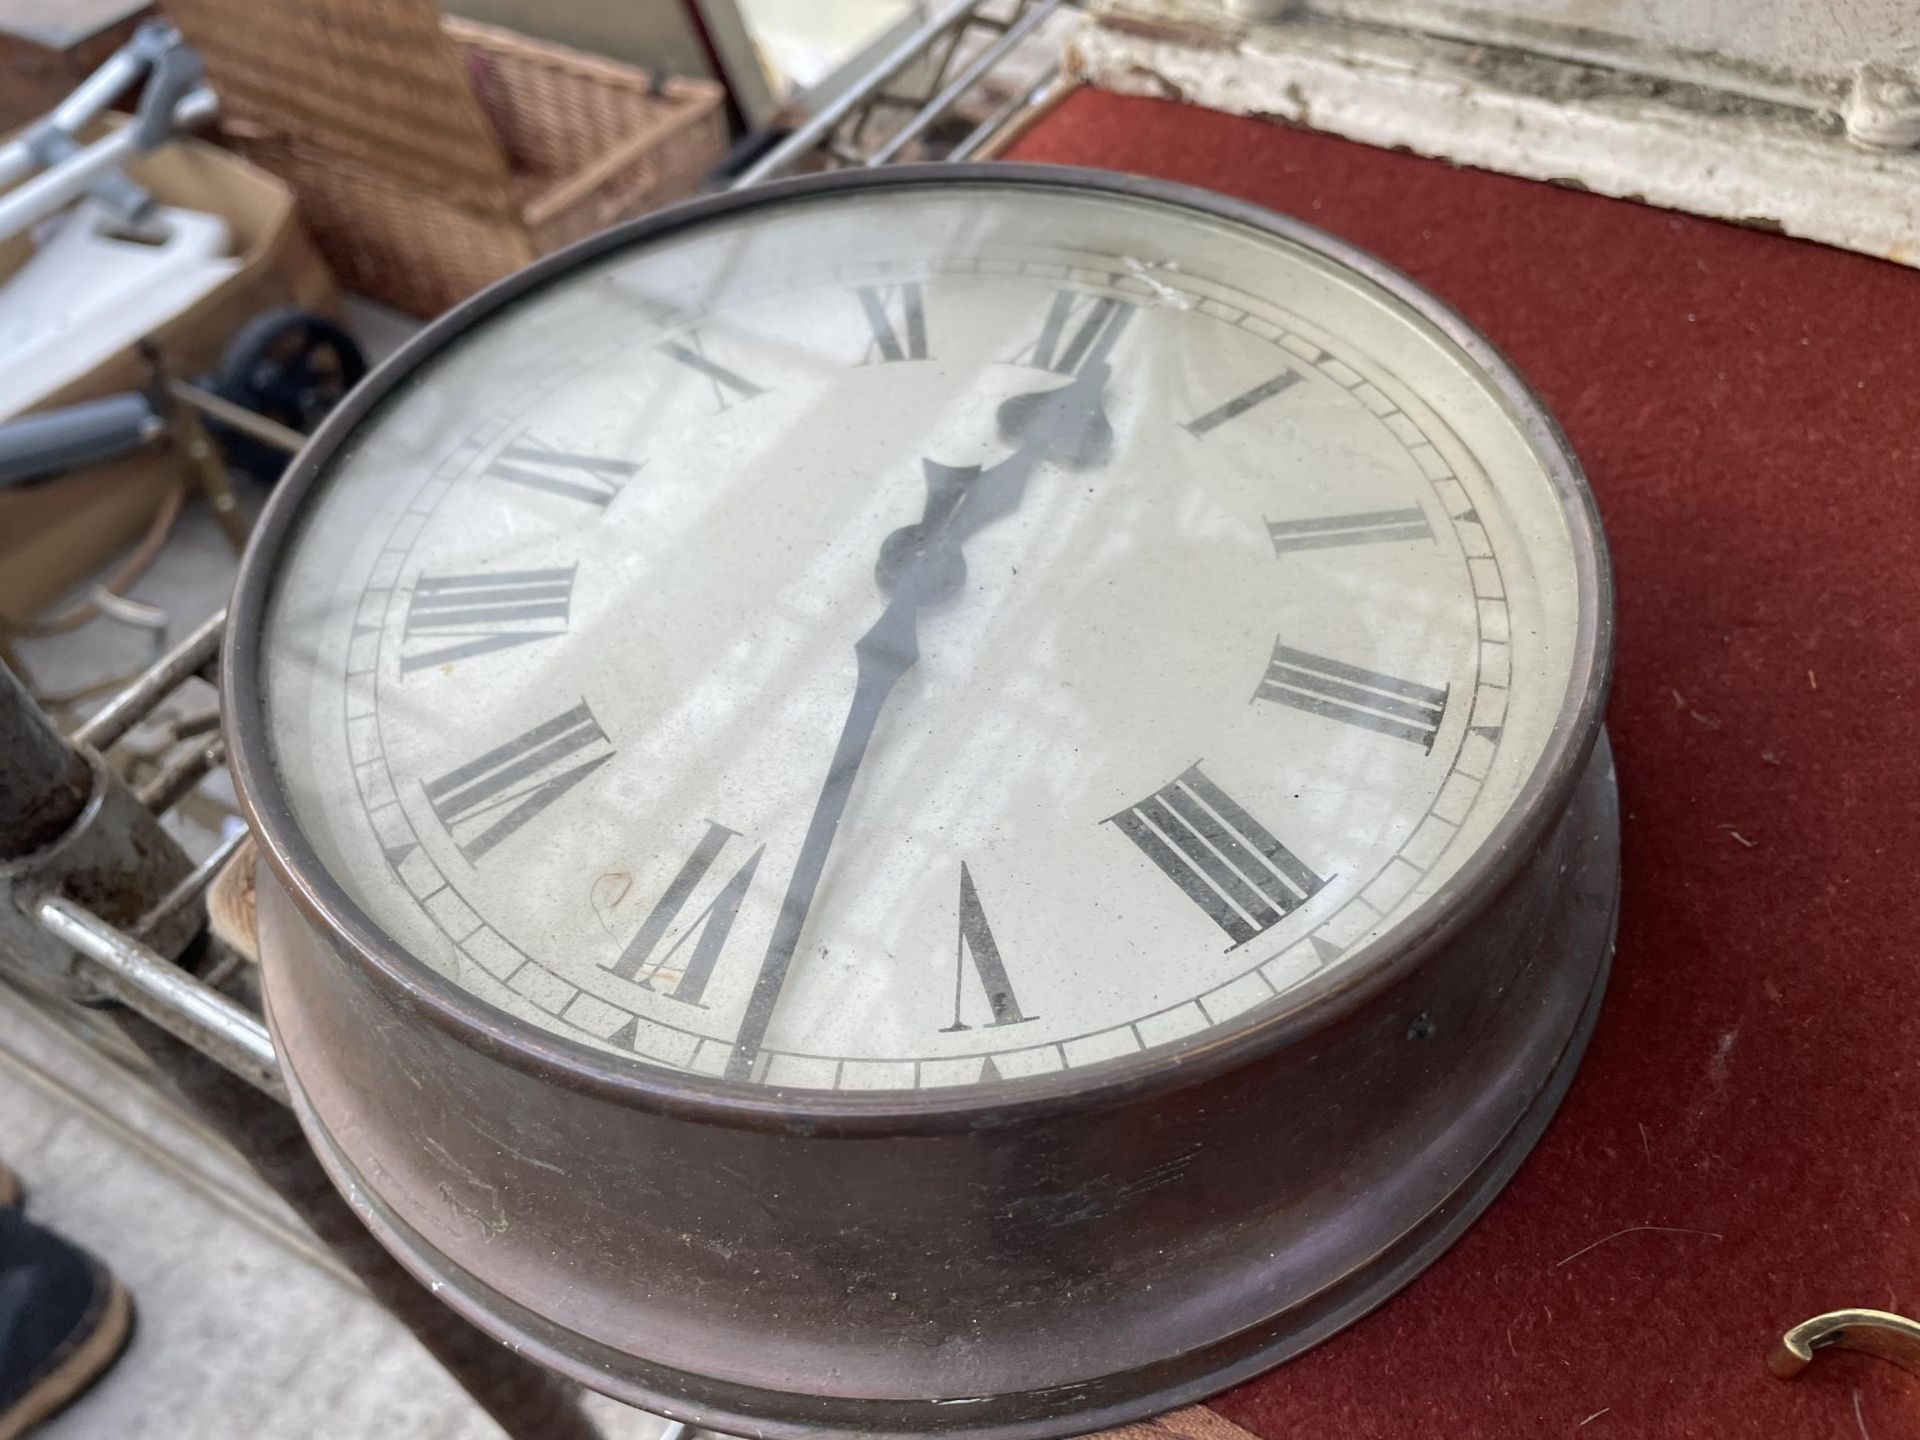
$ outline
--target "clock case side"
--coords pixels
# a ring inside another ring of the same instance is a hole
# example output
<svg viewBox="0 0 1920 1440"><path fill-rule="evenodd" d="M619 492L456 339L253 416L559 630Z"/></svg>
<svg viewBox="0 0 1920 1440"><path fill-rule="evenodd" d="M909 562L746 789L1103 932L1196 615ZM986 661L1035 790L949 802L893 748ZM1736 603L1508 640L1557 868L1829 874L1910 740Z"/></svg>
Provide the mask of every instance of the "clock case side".
<svg viewBox="0 0 1920 1440"><path fill-rule="evenodd" d="M330 1174L382 1242L445 1301L513 1348L601 1392L709 1429L775 1437L968 1435L990 1440L1044 1440L1144 1418L1205 1397L1311 1347L1381 1303L1445 1250L1488 1205L1538 1139L1575 1070L1598 1009L1613 943L1619 837L1611 757L1602 740L1573 804L1515 878L1458 938L1374 999L1293 1045L1175 1090L914 1136L839 1136L721 1126L559 1088L409 1013L261 869L260 938L269 1016L297 1112Z"/></svg>

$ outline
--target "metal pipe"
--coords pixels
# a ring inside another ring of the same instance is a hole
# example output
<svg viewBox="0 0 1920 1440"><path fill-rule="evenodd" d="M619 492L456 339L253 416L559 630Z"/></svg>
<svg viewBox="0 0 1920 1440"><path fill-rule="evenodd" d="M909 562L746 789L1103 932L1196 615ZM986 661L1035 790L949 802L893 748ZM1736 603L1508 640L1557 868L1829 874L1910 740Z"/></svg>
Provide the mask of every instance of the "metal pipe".
<svg viewBox="0 0 1920 1440"><path fill-rule="evenodd" d="M136 790L136 794L141 803L158 815L163 813L189 792L224 759L224 740L216 737L174 760Z"/></svg>
<svg viewBox="0 0 1920 1440"><path fill-rule="evenodd" d="M151 62L150 57L132 44L118 50L62 100L47 116L47 123L70 134L76 133L93 121L145 75Z"/></svg>
<svg viewBox="0 0 1920 1440"><path fill-rule="evenodd" d="M171 619L165 609L118 594L95 582L87 593L88 602L95 606L102 614L121 623L152 632L156 651L163 642Z"/></svg>
<svg viewBox="0 0 1920 1440"><path fill-rule="evenodd" d="M199 898L207 889L225 865L245 842L251 833L242 826L223 839L215 849L146 912L135 925L134 934L141 935Z"/></svg>
<svg viewBox="0 0 1920 1440"><path fill-rule="evenodd" d="M100 178L140 152L140 127L126 124L74 154L60 165L24 181L0 197L0 240L18 234L86 192ZM176 130L190 130L218 115L218 101L210 89L200 88L183 97L173 109L172 124Z"/></svg>
<svg viewBox="0 0 1920 1440"><path fill-rule="evenodd" d="M23 858L53 843L69 830L92 796L93 776L87 761L66 743L11 669L0 663L0 863Z"/></svg>
<svg viewBox="0 0 1920 1440"><path fill-rule="evenodd" d="M70 737L73 743L103 752L144 719L157 704L188 678L204 669L217 655L227 613L223 609L208 618L179 645L164 656L93 716L81 724Z"/></svg>
<svg viewBox="0 0 1920 1440"><path fill-rule="evenodd" d="M967 20L983 0L950 0L949 4L892 50L865 80L842 95L738 177L730 188L738 189L782 175L805 154L816 147L849 114L923 54L941 34Z"/></svg>
<svg viewBox="0 0 1920 1440"><path fill-rule="evenodd" d="M304 434L256 412L247 409L187 381L175 378L167 380L167 388L171 395L201 411L204 415L291 455L303 447L307 438Z"/></svg>
<svg viewBox="0 0 1920 1440"><path fill-rule="evenodd" d="M936 94L897 131L868 157L866 164L870 167L882 165L894 159L905 147L929 128L996 63L1019 44L1041 23L1062 7L1066 0L1040 0L990 44L984 47Z"/></svg>
<svg viewBox="0 0 1920 1440"><path fill-rule="evenodd" d="M1014 95L997 107L970 132L946 158L953 163L965 162L1002 135L1006 127L1037 105L1041 104L1060 81L1060 67L1056 64L1049 69L1041 81L1024 93Z"/></svg>
<svg viewBox="0 0 1920 1440"><path fill-rule="evenodd" d="M0 424L0 487L17 485L135 452L164 433L164 426L144 394L129 392L41 413L17 417Z"/></svg>
<svg viewBox="0 0 1920 1440"><path fill-rule="evenodd" d="M72 135L94 119L144 75L148 63L123 46L77 87L42 121L29 127L0 150L0 189L45 166L40 149L52 130Z"/></svg>
<svg viewBox="0 0 1920 1440"><path fill-rule="evenodd" d="M33 915L44 929L93 963L97 980L118 1000L179 1039L206 1054L262 1092L284 1102L286 1098L272 1042L264 1025L241 1007L151 949L68 899L56 896L40 899Z"/></svg>

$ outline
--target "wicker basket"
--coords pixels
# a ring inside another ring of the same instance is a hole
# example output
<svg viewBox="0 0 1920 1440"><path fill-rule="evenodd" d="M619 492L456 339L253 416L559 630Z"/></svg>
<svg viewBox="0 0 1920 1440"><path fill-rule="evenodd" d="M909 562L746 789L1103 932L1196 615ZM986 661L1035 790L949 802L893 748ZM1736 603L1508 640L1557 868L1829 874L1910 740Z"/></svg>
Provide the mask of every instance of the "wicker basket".
<svg viewBox="0 0 1920 1440"><path fill-rule="evenodd" d="M640 70L480 24L440 17L430 0L169 0L167 10L201 52L223 102L226 136L252 160L290 182L315 243L347 287L419 315L432 315L553 248L691 193L723 154L727 138L721 86L698 80L657 81Z"/></svg>

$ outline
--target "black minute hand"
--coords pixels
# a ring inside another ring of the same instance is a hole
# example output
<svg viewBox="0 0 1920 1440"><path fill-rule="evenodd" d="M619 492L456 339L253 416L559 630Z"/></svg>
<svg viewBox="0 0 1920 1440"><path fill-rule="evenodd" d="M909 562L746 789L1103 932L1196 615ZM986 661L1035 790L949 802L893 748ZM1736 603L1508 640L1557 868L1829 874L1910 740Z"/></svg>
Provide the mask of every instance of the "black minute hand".
<svg viewBox="0 0 1920 1440"><path fill-rule="evenodd" d="M875 572L880 592L889 598L881 616L856 644L857 680L850 706L804 839L726 1070L728 1078L750 1078L795 954L835 836L879 718L895 684L919 659L917 616L921 607L953 597L965 581L962 542L987 524L1017 508L1033 470L1045 462L1082 470L1103 463L1111 452L1112 432L1101 402L1109 367L1098 359L1085 365L1071 385L1008 399L998 410L999 429L1019 446L1009 457L986 469L924 462L928 494L920 521L892 532L882 545Z"/></svg>

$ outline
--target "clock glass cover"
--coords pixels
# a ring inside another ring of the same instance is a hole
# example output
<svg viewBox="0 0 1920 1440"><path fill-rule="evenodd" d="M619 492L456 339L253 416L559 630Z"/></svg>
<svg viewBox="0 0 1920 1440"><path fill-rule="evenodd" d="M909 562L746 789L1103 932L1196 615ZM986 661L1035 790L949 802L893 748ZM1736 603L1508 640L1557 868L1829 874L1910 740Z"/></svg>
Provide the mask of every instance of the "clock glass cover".
<svg viewBox="0 0 1920 1440"><path fill-rule="evenodd" d="M293 818L322 865L368 921L426 966L523 1023L630 1061L731 1081L842 1091L932 1090L1076 1071L1221 1036L1331 986L1446 901L1552 750L1570 699L1583 624L1574 487L1514 405L1461 346L1362 272L1303 243L1154 198L979 179L816 193L664 232L563 272L466 328L380 403L328 460L274 579L263 640L265 722Z"/></svg>

